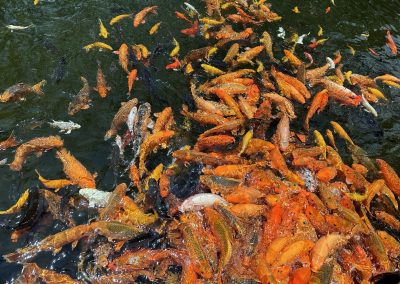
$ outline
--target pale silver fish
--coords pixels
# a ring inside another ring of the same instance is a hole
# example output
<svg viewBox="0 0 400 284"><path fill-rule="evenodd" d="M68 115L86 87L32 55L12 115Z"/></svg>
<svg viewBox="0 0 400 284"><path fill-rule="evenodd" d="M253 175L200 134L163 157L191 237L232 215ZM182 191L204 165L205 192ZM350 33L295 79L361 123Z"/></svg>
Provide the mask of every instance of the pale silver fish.
<svg viewBox="0 0 400 284"><path fill-rule="evenodd" d="M100 190L92 188L83 188L79 190L79 194L89 201L89 207L94 208L102 207L103 209L108 203L109 199L111 195L111 192L100 191Z"/></svg>
<svg viewBox="0 0 400 284"><path fill-rule="evenodd" d="M278 29L278 33L277 36L283 39L285 39L286 35L286 33L283 27L279 27Z"/></svg>
<svg viewBox="0 0 400 284"><path fill-rule="evenodd" d="M18 30L24 30L29 28L34 27L34 24L31 24L27 26L10 25L6 25L6 28L10 29L11 31Z"/></svg>
<svg viewBox="0 0 400 284"><path fill-rule="evenodd" d="M132 134L133 132L133 130L135 118L137 114L137 108L136 106L132 108L128 116L127 123L128 129Z"/></svg>
<svg viewBox="0 0 400 284"><path fill-rule="evenodd" d="M378 117L378 113L377 112L368 101L369 100L366 100L363 94L361 95L362 99L361 103L367 112L371 113L374 117Z"/></svg>
<svg viewBox="0 0 400 284"><path fill-rule="evenodd" d="M303 45L303 41L305 37L309 35L310 33L306 34L304 34L298 37L298 38L295 43L295 44L299 44Z"/></svg>
<svg viewBox="0 0 400 284"><path fill-rule="evenodd" d="M6 165L7 161L7 158L0 160L0 166Z"/></svg>
<svg viewBox="0 0 400 284"><path fill-rule="evenodd" d="M200 15L200 14L194 6L186 2L184 2L184 4L186 7L186 9L190 12L191 10L191 13L196 13L199 17Z"/></svg>
<svg viewBox="0 0 400 284"><path fill-rule="evenodd" d="M121 157L122 156L124 155L124 152L122 144L122 139L120 135L116 135L115 142L119 149L119 153Z"/></svg>
<svg viewBox="0 0 400 284"><path fill-rule="evenodd" d="M329 65L329 69L335 69L336 66L333 60L329 57L327 57L326 60Z"/></svg>
<svg viewBox="0 0 400 284"><path fill-rule="evenodd" d="M226 206L230 204L226 200L220 196L216 194L208 193L201 193L192 196L186 199L179 207L179 211L181 212L198 211L203 209L206 207L212 207L216 202Z"/></svg>
<svg viewBox="0 0 400 284"><path fill-rule="evenodd" d="M52 122L48 122L49 125L54 128L59 128L61 133L70 134L72 130L80 129L81 127L80 125L71 121L65 122L67 121L57 121L53 120Z"/></svg>

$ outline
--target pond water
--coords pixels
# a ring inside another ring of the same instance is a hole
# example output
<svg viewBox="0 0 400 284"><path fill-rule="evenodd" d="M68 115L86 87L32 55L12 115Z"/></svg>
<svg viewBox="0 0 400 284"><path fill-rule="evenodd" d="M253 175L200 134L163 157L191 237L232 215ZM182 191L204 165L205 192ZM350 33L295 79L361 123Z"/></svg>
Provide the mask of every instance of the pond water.
<svg viewBox="0 0 400 284"><path fill-rule="evenodd" d="M188 38L179 33L183 22L174 16L174 11L181 8L183 1L172 0L150 1L94 0L76 1L43 1L37 6L26 0L0 0L0 91L18 82L34 83L43 79L47 80L44 97L31 96L24 102L0 104L0 140L5 140L12 130L20 141L24 141L40 136L54 135L59 132L46 123L52 120L71 120L83 126L69 135L61 134L66 146L90 171L98 174L98 189L111 190L115 182L110 165L111 141L105 142L103 138L113 116L126 98L126 77L118 65L117 55L107 52L92 51L87 54L81 47L100 39L98 25L99 17L107 25L110 36L106 42L116 49L123 43L142 43L152 51L158 50L160 54L154 55L153 65L148 68L139 67L139 80L135 84L133 95L142 102L149 101L154 112L171 105L178 116L183 101L189 92L187 79L182 73L166 71L164 67L168 62L168 53L172 46L172 36L180 42L183 55L191 49L206 46L202 37ZM294 32L301 34L312 33L304 40L307 44L317 33L320 25L324 30L324 37L330 39L312 53L319 66L338 49L343 55L344 70L372 76L388 73L400 77L400 58L391 55L385 39L386 29L391 30L395 42L400 46L399 0L336 0L336 7L329 1L271 1L274 10L284 17L281 22L263 25L260 30L265 29L273 36L275 57L281 58L283 48L288 46L287 42L277 37L278 27L283 27L289 37ZM311 126L323 131L328 127L330 120L336 120L346 129L355 142L366 150L371 157L382 157L400 172L400 90L382 87L390 102L374 105L380 117L375 118L361 108L346 108L331 104L323 114L313 119ZM62 166L51 151L40 158L29 158L21 172L13 172L4 166L0 167L0 209L9 208L27 188L39 185L35 169L39 170L43 176L52 178L63 177ZM112 89L107 98L103 99L93 92L93 106L88 110L82 111L71 118L67 113L68 104L82 86L80 76L86 77L92 87L96 84L97 61L101 61L101 66ZM146 25L133 29L131 20L125 20L110 28L108 24L109 20L118 14L136 12L148 5L160 5L159 15L150 17ZM42 230L36 235L28 235L15 243L10 242L8 231L0 228L0 255L13 251L33 239L39 239L49 233ZM55 258L38 259L42 265L69 273L77 253L61 253ZM10 281L20 272L20 266L6 263L0 259L0 283ZM148 36L148 29L158 21L162 21L159 32L153 36ZM6 29L6 25L34 25L27 30L13 31ZM14 151L1 151L0 158L12 160ZM202 8L202 2L192 0L192 5ZM301 12L297 15L291 11L296 4ZM372 55L367 48L373 48L380 56ZM356 50L355 56L351 55L348 44ZM55 231L63 227L56 222L53 227ZM331 5L331 12L325 15L325 9Z"/></svg>

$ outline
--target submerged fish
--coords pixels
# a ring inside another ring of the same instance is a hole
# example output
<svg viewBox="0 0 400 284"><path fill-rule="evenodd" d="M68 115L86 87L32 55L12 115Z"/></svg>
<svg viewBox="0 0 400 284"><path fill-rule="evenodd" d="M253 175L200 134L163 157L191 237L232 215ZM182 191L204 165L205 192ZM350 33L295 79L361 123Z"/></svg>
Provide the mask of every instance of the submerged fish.
<svg viewBox="0 0 400 284"><path fill-rule="evenodd" d="M80 125L71 121L65 122L67 121L57 121L53 120L52 122L48 122L49 125L54 128L59 128L60 130L60 132L65 132L65 134L70 134L72 130L80 129L81 127Z"/></svg>
<svg viewBox="0 0 400 284"><path fill-rule="evenodd" d="M18 30L23 30L36 26L33 24L31 24L27 26L11 25L6 25L6 28L10 29L11 31Z"/></svg>
<svg viewBox="0 0 400 284"><path fill-rule="evenodd" d="M24 83L19 83L10 87L3 92L0 96L0 101L1 103L5 103L18 100L24 100L26 95L30 94L31 93L37 94L41 96L44 96L44 92L42 91L42 87L46 84L46 80L43 80L38 83L32 86Z"/></svg>
<svg viewBox="0 0 400 284"><path fill-rule="evenodd" d="M81 80L84 85L77 95L74 98L70 103L68 109L68 114L72 116L73 115L74 115L81 110L84 110L90 108L91 104L91 100L89 96L90 92L90 88L87 80L85 77L81 76Z"/></svg>

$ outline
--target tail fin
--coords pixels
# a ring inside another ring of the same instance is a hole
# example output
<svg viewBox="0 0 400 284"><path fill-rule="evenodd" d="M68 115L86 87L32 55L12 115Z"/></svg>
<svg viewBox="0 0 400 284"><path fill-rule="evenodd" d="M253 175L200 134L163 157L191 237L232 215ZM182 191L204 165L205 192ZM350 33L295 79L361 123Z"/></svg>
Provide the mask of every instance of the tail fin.
<svg viewBox="0 0 400 284"><path fill-rule="evenodd" d="M44 96L44 92L42 91L42 87L48 82L45 80L43 80L36 84L37 85L32 86L32 91L41 96Z"/></svg>

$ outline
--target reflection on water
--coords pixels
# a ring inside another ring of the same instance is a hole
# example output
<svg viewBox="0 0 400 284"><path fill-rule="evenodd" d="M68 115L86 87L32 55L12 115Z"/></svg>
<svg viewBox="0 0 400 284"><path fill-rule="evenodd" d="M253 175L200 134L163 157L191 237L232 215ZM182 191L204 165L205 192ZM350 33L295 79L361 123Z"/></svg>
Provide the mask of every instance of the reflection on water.
<svg viewBox="0 0 400 284"><path fill-rule="evenodd" d="M57 130L50 127L47 122L51 120L68 120L67 107L72 97L81 87L80 76L85 76L93 87L96 81L97 59L101 62L103 70L112 89L106 100L93 95L93 108L78 113L72 120L83 127L63 137L68 148L90 171L98 173L98 187L108 191L115 182L108 158L112 150L109 142L104 142L103 137L115 112L126 98L126 78L117 65L116 55L106 52L85 52L81 47L98 39L98 17L106 23L117 14L134 12L158 1L103 1L97 0L75 1L44 1L38 6L33 6L32 1L0 0L0 91L18 82L34 83L46 78L47 82L44 99L33 96L24 102L4 105L0 105L0 140L5 139L13 129L20 140L24 141L33 137L56 134ZM390 28L396 42L400 42L400 29L398 1L369 0L337 1L330 13L325 15L325 10L331 1L272 1L275 10L284 17L282 21L261 27L274 36L276 57L282 57L282 48L288 45L281 39L276 38L278 27L283 26L288 36L294 32L301 34L311 33L306 43L318 32L320 25L329 39L322 48L318 48L313 54L318 65L340 48L343 55L344 69L373 76L384 73L390 73L400 77L400 64L398 58L391 56L388 48L385 44L385 31ZM159 15L150 19L145 28L133 31L131 21L124 21L109 29L110 37L106 42L116 50L124 40L130 43L144 43L152 52L152 66L138 66L140 80L135 83L134 95L142 102L149 101L155 113L168 105L175 106L176 113L188 91L184 77L179 72L166 72L164 67L168 61L165 53L171 49L171 40L174 35L182 45L182 55L192 49L204 46L204 41L200 38L193 39L181 36L175 27L179 25L173 13L183 1L169 0L156 3L161 7ZM356 109L342 108L332 104L323 115L313 120L313 126L323 130L333 118L346 128L357 144L361 146L373 157L382 157L400 171L399 149L400 119L400 91L384 87L385 94L389 97L390 103L375 105L379 115L377 119L360 108ZM34 169L38 169L45 177L62 177L62 169L54 155L44 154L41 159L29 159L21 173L11 171L6 167L0 167L0 208L8 208L26 188L38 185ZM19 265L0 263L0 281L5 282L18 272ZM6 231L0 230L2 241L0 255L22 246L24 239L15 244L10 242ZM72 253L68 255L61 254L53 261L55 268L65 267L65 272L69 269L68 263L74 260ZM148 37L147 28L159 21L163 22L158 34ZM5 25L31 26L21 31L10 31ZM1 153L0 160L4 158L12 159L12 153ZM373 48L380 56L372 56L367 48ZM291 10L297 4L301 14L295 14ZM41 234L48 234L39 230L39 236L29 236L25 238L41 238ZM355 56L351 55L348 44L356 50ZM194 5L201 8L200 1L190 1ZM345 145L338 145L343 150Z"/></svg>

